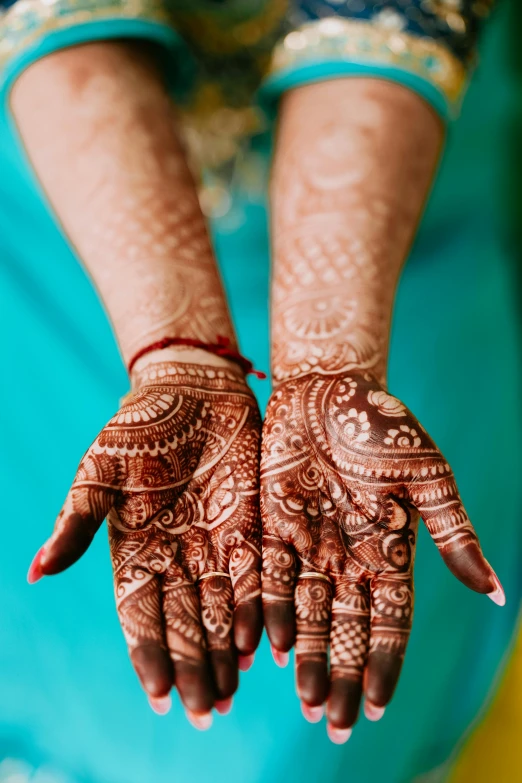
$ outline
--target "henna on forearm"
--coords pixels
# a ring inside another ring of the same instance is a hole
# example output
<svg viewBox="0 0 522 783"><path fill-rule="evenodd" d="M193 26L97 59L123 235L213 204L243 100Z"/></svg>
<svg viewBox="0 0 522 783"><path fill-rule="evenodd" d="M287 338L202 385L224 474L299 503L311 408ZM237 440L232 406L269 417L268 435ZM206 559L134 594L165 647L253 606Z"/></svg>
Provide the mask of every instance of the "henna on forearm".
<svg viewBox="0 0 522 783"><path fill-rule="evenodd" d="M235 346L235 338L204 217L199 205L196 189L178 136L175 109L149 52L138 44L109 42L82 46L55 53L34 64L18 79L12 93L11 105L25 148L45 191L59 219L99 291L111 319L127 365L139 350L165 337L187 337L214 344L218 335L229 339Z"/></svg>
<svg viewBox="0 0 522 783"><path fill-rule="evenodd" d="M234 350L235 338L205 222L177 134L173 107L149 53L136 44L104 43L71 49L43 59L23 74L13 90L12 106L26 149L53 207L97 286L111 318L127 364L132 366L132 392L84 456L51 538L38 553L30 572L30 580L62 571L80 558L107 515L118 613L134 667L155 708L165 712L170 688L175 684L192 720L201 728L208 728L212 706L225 710L238 684L238 667L248 666L263 630L260 588L260 525L258 505L259 412L240 365L196 347L147 350L153 345L181 337L189 343L215 344L222 337Z"/></svg>
<svg viewBox="0 0 522 783"><path fill-rule="evenodd" d="M272 323L274 392L269 403L263 430L261 473L261 505L263 521L263 600L267 631L276 654L296 647L297 687L305 716L315 721L326 700L330 738L345 742L356 719L363 691L367 718L381 717L397 683L411 627L413 607L413 564L418 524L421 515L447 566L464 584L502 604L505 599L498 579L482 554L475 532L462 504L450 466L412 413L386 390L386 365L392 305L399 272L413 237L439 153L442 136L439 121L419 97L398 86L384 82L356 79L316 85L292 92L285 98L275 157L272 190L274 268Z"/></svg>
<svg viewBox="0 0 522 783"><path fill-rule="evenodd" d="M398 277L410 245L435 169L443 138L442 124L431 108L416 95L397 85L373 79L347 79L307 86L286 94L282 107L272 176L271 197L273 256L272 327L272 369L275 383L312 372L339 372L355 368L371 370L382 382L385 378L391 313Z"/></svg>

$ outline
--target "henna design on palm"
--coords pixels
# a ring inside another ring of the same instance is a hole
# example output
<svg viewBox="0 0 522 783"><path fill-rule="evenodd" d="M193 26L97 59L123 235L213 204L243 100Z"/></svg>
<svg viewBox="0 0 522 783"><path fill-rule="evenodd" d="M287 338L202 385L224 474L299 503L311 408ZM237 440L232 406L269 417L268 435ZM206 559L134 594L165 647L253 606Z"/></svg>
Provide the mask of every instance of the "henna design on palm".
<svg viewBox="0 0 522 783"><path fill-rule="evenodd" d="M107 516L118 614L133 663L145 690L153 699L164 697L175 683L188 710L205 714L217 701L229 698L238 686L238 654L251 655L258 644L262 628L260 577L260 523L258 505L258 473L260 422L257 405L240 372L224 367L165 362L148 366L136 377L136 390L98 436L82 460L52 537L41 550L36 566L40 575L60 573L84 553L103 520Z"/></svg>
<svg viewBox="0 0 522 783"><path fill-rule="evenodd" d="M384 390L371 374L362 371L345 374L313 374L282 383L272 395L264 424L261 469L261 504L263 523L263 597L266 627L274 649L287 652L295 642L298 692L305 705L318 706L328 699L328 718L334 727L344 729L354 725L363 691L369 704L367 714L380 714L391 698L398 678L412 623L413 603L413 565L418 524L421 515L448 568L466 585L502 604L503 595L500 583L481 552L478 540L460 499L452 471L430 437L407 408Z"/></svg>

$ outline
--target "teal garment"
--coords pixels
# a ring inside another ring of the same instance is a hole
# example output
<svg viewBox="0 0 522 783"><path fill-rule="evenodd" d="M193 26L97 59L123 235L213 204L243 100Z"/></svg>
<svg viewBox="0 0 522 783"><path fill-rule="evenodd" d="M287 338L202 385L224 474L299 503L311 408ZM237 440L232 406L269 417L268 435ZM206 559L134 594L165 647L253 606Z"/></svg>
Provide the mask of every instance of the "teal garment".
<svg viewBox="0 0 522 783"><path fill-rule="evenodd" d="M15 757L35 769L48 769L47 783L407 783L446 762L486 700L514 632L521 591L522 491L520 344L515 250L504 241L502 218L506 211L503 176L510 162L507 137L518 86L511 76L506 50L508 19L505 10L490 27L479 69L458 123L451 131L443 167L399 289L394 321L389 386L416 413L452 464L469 513L509 598L503 610L465 588L448 573L424 530L420 534L416 571L416 613L412 636L397 694L379 725L361 719L347 745L338 748L327 741L324 723L311 727L301 718L292 671L275 668L264 638L252 670L243 675L231 715L216 718L212 729L202 735L189 726L178 703L166 718L151 712L129 663L114 606L106 533L102 530L84 559L66 574L28 586L24 577L32 556L48 534L83 453L128 390L127 379L105 314L89 281L42 200L4 116L0 125L0 277L2 354L0 475L2 479L3 516L0 579L0 758ZM245 224L232 230L225 218L214 226L215 241L243 351L259 369L268 370L268 246L266 206L244 200ZM263 407L270 391L267 380L251 381Z"/></svg>

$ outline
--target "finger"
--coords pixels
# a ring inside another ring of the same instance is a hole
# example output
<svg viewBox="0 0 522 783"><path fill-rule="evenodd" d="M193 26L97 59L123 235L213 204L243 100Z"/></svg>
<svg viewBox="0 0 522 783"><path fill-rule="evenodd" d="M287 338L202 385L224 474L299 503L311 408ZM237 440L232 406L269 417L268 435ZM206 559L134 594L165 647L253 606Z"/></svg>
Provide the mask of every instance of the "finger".
<svg viewBox="0 0 522 783"><path fill-rule="evenodd" d="M164 574L162 582L163 598L163 611L165 623L167 644L174 667L175 684L185 707L191 712L198 714L206 714L213 708L215 700L215 690L207 655L203 628L201 622L201 610L197 588L179 562L173 562Z"/></svg>
<svg viewBox="0 0 522 783"><path fill-rule="evenodd" d="M421 515L441 555L449 569L463 584L479 593L487 594L496 602L502 603L503 591L497 576L483 555L475 532L461 501L453 474L448 464L439 462L422 469L428 472L424 480L418 481L410 491L411 499Z"/></svg>
<svg viewBox="0 0 522 783"><path fill-rule="evenodd" d="M113 505L116 495L116 489L111 488L110 484L116 481L114 461L106 454L89 454L82 460L73 484L58 518L52 536L44 545L37 556L36 570L40 572L36 577L60 573L78 560L88 548L94 536Z"/></svg>
<svg viewBox="0 0 522 783"><path fill-rule="evenodd" d="M344 575L335 579L335 594L332 607L332 621L330 643L330 672L331 682L327 708L328 721L337 729L347 729L356 722L359 710L362 693L362 678L367 661L370 638L370 600L367 586L359 584Z"/></svg>
<svg viewBox="0 0 522 783"><path fill-rule="evenodd" d="M296 616L296 674L298 695L308 706L319 706L327 699L329 685L327 655L331 616L332 594L332 586L329 578L317 573L301 574L297 584L295 596Z"/></svg>
<svg viewBox="0 0 522 783"><path fill-rule="evenodd" d="M370 650L365 678L365 696L372 706L381 708L387 705L393 695L400 673L411 628L413 612L413 585L412 576L409 572L404 574L380 575L373 578L371 584L371 627Z"/></svg>
<svg viewBox="0 0 522 783"><path fill-rule="evenodd" d="M218 700L225 700L232 696L238 687L238 660L232 637L234 602L231 580L227 574L204 574L199 580L199 590L201 606L201 615L206 635L206 639Z"/></svg>
<svg viewBox="0 0 522 783"><path fill-rule="evenodd" d="M173 684L174 678L173 667L167 647L163 627L160 580L154 568L155 562L150 556L156 546L153 532L146 537L141 533L124 533L114 527L109 526L111 555L113 565L117 610L120 622L129 650L131 661L144 689L152 699L162 698L168 694ZM164 553L166 557L172 556L172 550Z"/></svg>
<svg viewBox="0 0 522 783"><path fill-rule="evenodd" d="M297 569L297 562L293 549L276 536L264 535L263 540L262 593L264 620L270 642L275 649L282 652L287 652L294 645L296 634L295 608L294 597Z"/></svg>
<svg viewBox="0 0 522 783"><path fill-rule="evenodd" d="M252 655L258 647L263 628L263 614L261 598L261 555L256 546L251 542L244 541L234 548L230 556L229 568L234 594L234 637L235 645L241 655L246 656Z"/></svg>

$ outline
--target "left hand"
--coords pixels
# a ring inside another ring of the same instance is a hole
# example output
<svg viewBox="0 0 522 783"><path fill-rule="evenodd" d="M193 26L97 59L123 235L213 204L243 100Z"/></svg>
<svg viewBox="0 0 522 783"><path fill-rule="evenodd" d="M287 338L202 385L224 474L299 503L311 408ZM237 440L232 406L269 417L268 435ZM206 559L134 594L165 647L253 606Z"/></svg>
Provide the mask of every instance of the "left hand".
<svg viewBox="0 0 522 783"><path fill-rule="evenodd" d="M419 519L421 515L448 568L467 586L501 604L505 599L498 579L483 556L476 535L460 499L452 471L433 441L408 409L367 373L354 372L334 375L311 374L281 383L273 394L268 407L263 432L261 471L261 506L263 522L263 598L266 627L273 649L284 653L296 644L297 689L307 717L319 716L326 699L330 735L339 742L356 720L363 690L368 718L378 719L391 698L398 679L410 631L413 611L413 564ZM330 647L330 672L327 656Z"/></svg>

